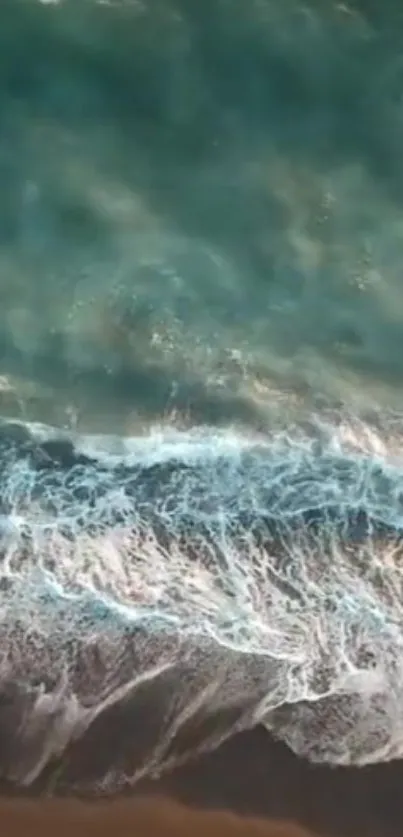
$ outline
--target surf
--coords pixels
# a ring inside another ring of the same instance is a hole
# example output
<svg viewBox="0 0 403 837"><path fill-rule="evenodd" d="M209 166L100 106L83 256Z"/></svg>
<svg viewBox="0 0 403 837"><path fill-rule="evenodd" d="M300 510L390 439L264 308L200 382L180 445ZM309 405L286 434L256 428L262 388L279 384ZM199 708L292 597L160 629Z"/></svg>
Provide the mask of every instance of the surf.
<svg viewBox="0 0 403 837"><path fill-rule="evenodd" d="M107 759L90 767L87 788L113 791L159 773L218 744L237 731L261 724L310 761L347 765L386 761L403 755L401 695L403 680L402 581L403 473L397 424L387 438L367 423L332 417L261 435L201 427L188 432L170 427L153 428L135 438L73 434L42 425L3 421L0 426L0 777L25 788L58 771L70 785L79 780L71 765L95 734L105 735L105 719L124 716Z"/></svg>

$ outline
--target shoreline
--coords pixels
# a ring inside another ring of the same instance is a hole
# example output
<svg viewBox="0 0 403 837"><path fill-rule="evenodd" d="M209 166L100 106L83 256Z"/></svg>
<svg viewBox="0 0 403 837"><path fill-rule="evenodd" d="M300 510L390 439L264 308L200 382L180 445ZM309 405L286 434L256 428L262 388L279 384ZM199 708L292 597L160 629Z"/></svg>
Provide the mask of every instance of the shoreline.
<svg viewBox="0 0 403 837"><path fill-rule="evenodd" d="M283 744L272 741L264 729L256 729L251 732L236 735L217 750L156 780L141 781L131 793L116 798L92 800L64 795L58 798L41 797L14 791L3 783L0 787L0 822L7 822L7 834L45 835L49 825L49 837L71 834L74 827L78 837L82 826L84 836L110 834L113 828L119 837L129 834L154 834L164 836L197 834L196 819L201 818L201 837L210 832L214 834L214 823L219 837L227 833L220 821L227 816L228 835L266 835L270 837L305 837L305 833L322 837L400 837L403 818L403 761L363 768L324 768L311 765L294 756ZM150 823L143 832L134 828L138 815ZM172 814L157 816L161 805L165 812L172 811L173 825L163 831ZM259 820L257 825L251 822L251 818Z"/></svg>
<svg viewBox="0 0 403 837"><path fill-rule="evenodd" d="M311 837L310 833L289 822L268 822L254 818L239 817L229 812L210 812L194 810L162 797L154 800L146 798L94 805L77 801L26 801L18 802L0 799L0 821L7 824L7 833L22 837L43 837L47 834L52 835L57 833L59 837L70 837L74 833L75 837L110 837L112 830L121 837L171 837L204 837L207 833L212 837Z"/></svg>

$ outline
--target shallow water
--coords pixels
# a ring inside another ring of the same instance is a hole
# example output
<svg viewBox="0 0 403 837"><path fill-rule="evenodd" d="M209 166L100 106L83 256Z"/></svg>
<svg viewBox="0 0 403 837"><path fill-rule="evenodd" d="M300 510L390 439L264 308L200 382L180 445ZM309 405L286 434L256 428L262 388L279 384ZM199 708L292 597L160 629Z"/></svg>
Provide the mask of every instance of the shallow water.
<svg viewBox="0 0 403 837"><path fill-rule="evenodd" d="M0 412L14 421L1 426L1 498L3 678L6 718L15 718L11 736L4 720L4 778L29 786L61 761L72 741L95 731L101 711L122 702L139 725L145 705L154 700L150 730L134 751L116 748L116 765L104 764L90 780L91 789L111 789L154 773L238 730L263 722L301 755L342 764L386 760L402 756L401 681L402 379L403 321L401 186L402 177L401 14L397 5L249 2L124 2L3 0L0 33L0 181Z"/></svg>

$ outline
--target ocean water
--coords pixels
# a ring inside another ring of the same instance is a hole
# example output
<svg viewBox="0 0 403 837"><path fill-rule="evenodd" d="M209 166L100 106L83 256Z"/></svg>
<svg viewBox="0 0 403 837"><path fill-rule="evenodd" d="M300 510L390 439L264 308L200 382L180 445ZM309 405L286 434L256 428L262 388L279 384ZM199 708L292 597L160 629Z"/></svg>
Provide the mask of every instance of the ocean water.
<svg viewBox="0 0 403 837"><path fill-rule="evenodd" d="M401 39L403 20L398 4L241 0L157 0L124 2L3 0L0 17L0 545L0 778L26 788L45 778L52 790L69 774L69 757L113 727L108 755L85 788L111 792L168 769L240 731L261 724L310 761L358 766L403 757L402 667L403 405L402 161L403 120Z"/></svg>

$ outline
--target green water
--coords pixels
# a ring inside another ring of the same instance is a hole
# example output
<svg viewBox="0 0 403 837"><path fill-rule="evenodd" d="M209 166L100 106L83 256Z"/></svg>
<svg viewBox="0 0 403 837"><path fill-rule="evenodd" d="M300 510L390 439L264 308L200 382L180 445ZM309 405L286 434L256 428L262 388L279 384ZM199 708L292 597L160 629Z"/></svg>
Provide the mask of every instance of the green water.
<svg viewBox="0 0 403 837"><path fill-rule="evenodd" d="M401 408L403 369L403 10L398 1L335 3L328 0L149 0L145 2L1 0L0 17L0 412L64 425L129 432L163 417L180 422L265 426L275 406L299 407L300 399L322 398L359 407Z"/></svg>

